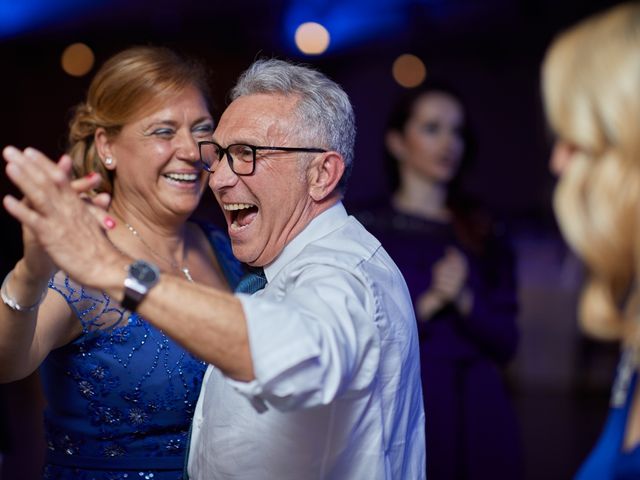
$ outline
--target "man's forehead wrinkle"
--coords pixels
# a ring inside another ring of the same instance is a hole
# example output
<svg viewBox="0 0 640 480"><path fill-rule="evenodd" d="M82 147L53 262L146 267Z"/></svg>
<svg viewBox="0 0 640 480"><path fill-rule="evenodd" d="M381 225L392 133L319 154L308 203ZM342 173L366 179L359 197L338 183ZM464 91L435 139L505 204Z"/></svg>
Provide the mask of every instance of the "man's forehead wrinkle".
<svg viewBox="0 0 640 480"><path fill-rule="evenodd" d="M287 141L291 135L290 128L288 128L287 122L276 120L270 124L265 133L267 142L268 141L275 144L283 144L277 146L286 146Z"/></svg>
<svg viewBox="0 0 640 480"><path fill-rule="evenodd" d="M232 102L231 108L227 113L227 118L222 121L219 126L224 128L219 129L214 136L226 144L233 143L246 143L258 145L289 146L291 142L295 143L294 139L296 118L296 112L287 107L295 105L298 100L278 95L274 95L278 99L276 107L272 104L273 94L269 99L270 103L266 105L263 95L250 96L237 99L235 107Z"/></svg>

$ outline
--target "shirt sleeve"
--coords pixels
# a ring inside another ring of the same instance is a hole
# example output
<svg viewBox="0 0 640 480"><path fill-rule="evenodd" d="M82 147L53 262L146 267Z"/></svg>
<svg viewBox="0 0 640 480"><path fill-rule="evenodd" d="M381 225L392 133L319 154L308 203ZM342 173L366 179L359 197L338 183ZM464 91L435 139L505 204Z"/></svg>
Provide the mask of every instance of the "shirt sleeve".
<svg viewBox="0 0 640 480"><path fill-rule="evenodd" d="M376 373L379 354L379 342L376 325L372 291L365 275L332 266L314 264L292 269L282 281L269 286L269 291L259 296L238 295L242 303L247 321L252 358L256 380L248 383L229 380L238 391L249 398L258 410L262 402L282 411L326 405L342 394L370 388Z"/></svg>

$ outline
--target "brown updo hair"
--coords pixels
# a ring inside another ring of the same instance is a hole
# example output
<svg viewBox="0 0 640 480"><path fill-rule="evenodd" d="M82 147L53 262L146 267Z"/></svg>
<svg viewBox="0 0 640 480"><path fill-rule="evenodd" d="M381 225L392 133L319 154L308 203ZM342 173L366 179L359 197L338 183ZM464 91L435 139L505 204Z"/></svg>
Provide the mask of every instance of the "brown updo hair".
<svg viewBox="0 0 640 480"><path fill-rule="evenodd" d="M126 123L130 122L150 111L164 101L192 86L200 91L210 106L210 96L206 70L203 65L191 59L185 59L168 48L152 46L138 46L126 49L109 58L97 72L90 85L86 100L75 107L69 125L68 147L67 151L73 160L73 169L75 177L81 177L93 172L100 173L104 180L97 191L112 193L114 176L112 171L108 171L104 166L96 150L94 141L96 130L101 127L105 129L109 137L116 137Z"/></svg>

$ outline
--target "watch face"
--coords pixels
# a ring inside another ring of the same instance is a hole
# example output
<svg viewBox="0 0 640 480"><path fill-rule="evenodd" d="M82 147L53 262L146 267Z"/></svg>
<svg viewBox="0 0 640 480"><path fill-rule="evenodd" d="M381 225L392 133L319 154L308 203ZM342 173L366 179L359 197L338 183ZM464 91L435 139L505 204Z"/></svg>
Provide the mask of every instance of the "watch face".
<svg viewBox="0 0 640 480"><path fill-rule="evenodd" d="M152 285L157 280L158 276L158 271L156 267L146 262L142 261L137 261L130 265L129 270L129 274L139 282L145 285Z"/></svg>

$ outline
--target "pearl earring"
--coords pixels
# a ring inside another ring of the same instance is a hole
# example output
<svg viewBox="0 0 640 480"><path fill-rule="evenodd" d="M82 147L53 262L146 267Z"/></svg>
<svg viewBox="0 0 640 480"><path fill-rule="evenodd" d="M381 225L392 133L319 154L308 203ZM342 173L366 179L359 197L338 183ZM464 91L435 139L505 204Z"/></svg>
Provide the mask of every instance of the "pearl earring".
<svg viewBox="0 0 640 480"><path fill-rule="evenodd" d="M109 156L105 158L104 162L106 166L108 166L112 165L113 161L112 157Z"/></svg>

